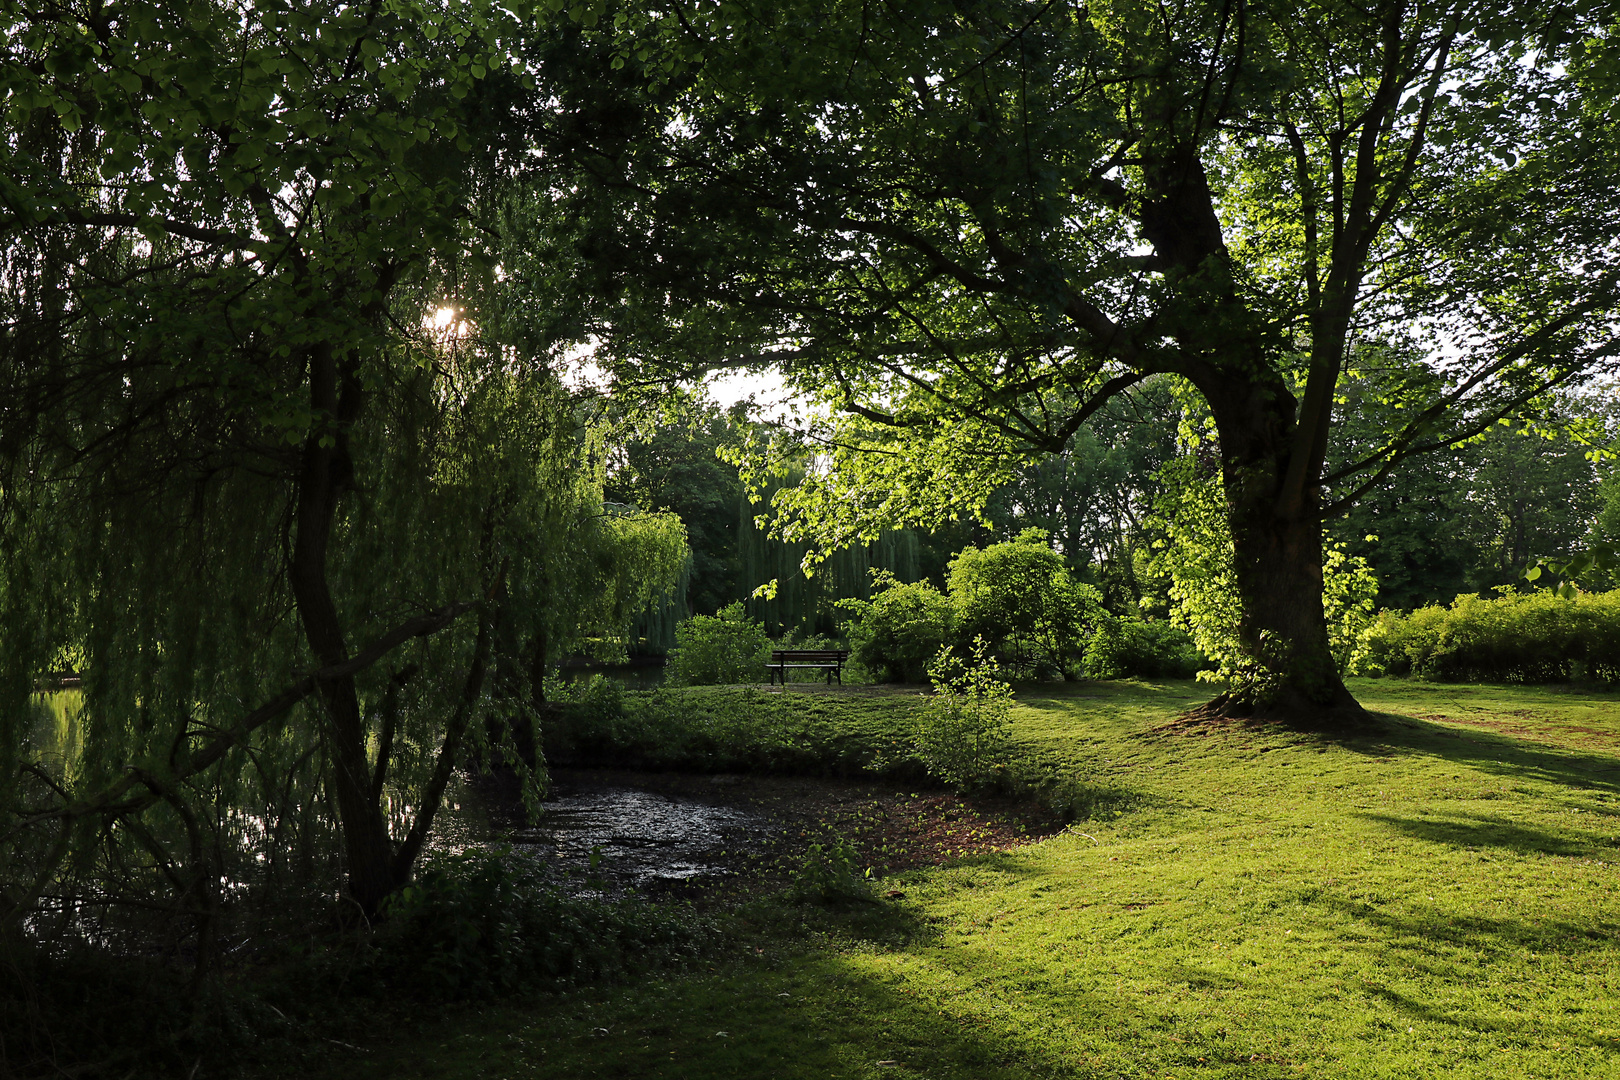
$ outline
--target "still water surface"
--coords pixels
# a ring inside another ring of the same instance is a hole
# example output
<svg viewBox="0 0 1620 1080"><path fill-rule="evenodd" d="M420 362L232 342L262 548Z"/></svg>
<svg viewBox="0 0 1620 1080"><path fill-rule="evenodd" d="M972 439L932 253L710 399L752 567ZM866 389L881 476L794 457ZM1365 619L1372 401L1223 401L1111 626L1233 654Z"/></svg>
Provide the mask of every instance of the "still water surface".
<svg viewBox="0 0 1620 1080"><path fill-rule="evenodd" d="M493 793L462 784L435 825L434 848L458 851L500 842L512 844L514 853L541 860L582 890L645 891L676 884L710 884L735 875L737 867L764 850L767 842L783 833L786 823L725 797L727 778L711 778L715 798L648 790L613 780L557 771L551 798L542 803L540 817L527 821L520 805Z"/></svg>
<svg viewBox="0 0 1620 1080"><path fill-rule="evenodd" d="M660 883L684 882L729 875L726 865L740 853L756 849L778 828L761 814L744 808L709 803L690 798L623 787L563 791L545 805L544 815L532 826L514 831L509 837L514 843L530 846L537 856L550 858L576 872L590 870L611 884L637 889Z"/></svg>

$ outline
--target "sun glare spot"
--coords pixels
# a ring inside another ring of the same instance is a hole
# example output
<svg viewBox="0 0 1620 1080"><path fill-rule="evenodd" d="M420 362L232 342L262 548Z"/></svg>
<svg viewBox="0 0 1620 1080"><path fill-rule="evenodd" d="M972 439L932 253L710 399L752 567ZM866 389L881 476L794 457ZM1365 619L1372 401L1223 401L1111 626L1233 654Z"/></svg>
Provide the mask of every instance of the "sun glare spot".
<svg viewBox="0 0 1620 1080"><path fill-rule="evenodd" d="M444 343L457 339L467 337L472 331L472 326L466 319L464 309L452 305L438 306L424 317L422 325L432 337Z"/></svg>

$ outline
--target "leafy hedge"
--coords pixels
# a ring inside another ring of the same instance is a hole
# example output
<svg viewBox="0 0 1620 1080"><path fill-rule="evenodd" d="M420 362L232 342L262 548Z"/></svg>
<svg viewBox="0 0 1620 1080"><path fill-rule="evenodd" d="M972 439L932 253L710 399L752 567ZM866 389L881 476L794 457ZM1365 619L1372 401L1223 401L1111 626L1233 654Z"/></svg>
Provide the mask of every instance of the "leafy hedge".
<svg viewBox="0 0 1620 1080"><path fill-rule="evenodd" d="M660 907L633 897L617 900L570 896L535 861L505 848L444 855L428 860L417 880L388 901L386 919L375 936L374 967L388 988L417 998L447 1000L490 997L540 985L608 980L693 960L717 937L713 928L683 909Z"/></svg>
<svg viewBox="0 0 1620 1080"><path fill-rule="evenodd" d="M880 682L921 682L940 649L946 647L965 660L976 640L983 639L1007 672L1021 678L1072 677L1082 671L1082 654L1098 626L1109 620L1096 588L1075 580L1042 531L1029 528L1012 541L981 548L965 547L949 564L946 594L927 582L904 584L885 572L875 573L871 600L846 599L838 603L847 615L842 627L851 645L853 660Z"/></svg>
<svg viewBox="0 0 1620 1080"><path fill-rule="evenodd" d="M959 638L959 619L954 602L929 582L901 583L889 571L874 571L872 600L840 600L840 606L852 616L843 625L850 646L852 661L864 669L878 682L918 683L926 679L928 666L941 648L955 644Z"/></svg>
<svg viewBox="0 0 1620 1080"><path fill-rule="evenodd" d="M1620 590L1564 599L1548 591L1483 598L1473 595L1459 596L1449 608L1432 605L1407 614L1383 611L1364 632L1351 669L1358 675L1415 675L1453 681L1556 682L1578 677L1620 682Z"/></svg>

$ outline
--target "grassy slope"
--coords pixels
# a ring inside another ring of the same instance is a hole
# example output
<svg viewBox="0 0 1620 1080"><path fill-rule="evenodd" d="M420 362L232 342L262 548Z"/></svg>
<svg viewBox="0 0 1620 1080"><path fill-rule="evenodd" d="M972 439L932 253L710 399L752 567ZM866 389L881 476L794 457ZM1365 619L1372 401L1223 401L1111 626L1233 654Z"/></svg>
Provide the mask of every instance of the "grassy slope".
<svg viewBox="0 0 1620 1080"><path fill-rule="evenodd" d="M1203 691L1191 683L1026 688L1015 732L1023 753L1133 790L1132 807L1112 820L1084 822L1046 843L940 870L907 874L892 916L856 919L841 935L771 926L711 974L448 1014L407 1036L364 1040L370 1053L333 1052L332 1073L353 1080L375 1077L974 1077L1620 1076L1620 877L1620 694L1366 682L1353 687L1372 709L1439 720L1393 720L1386 736L1343 745L1264 729L1192 736L1149 733Z"/></svg>

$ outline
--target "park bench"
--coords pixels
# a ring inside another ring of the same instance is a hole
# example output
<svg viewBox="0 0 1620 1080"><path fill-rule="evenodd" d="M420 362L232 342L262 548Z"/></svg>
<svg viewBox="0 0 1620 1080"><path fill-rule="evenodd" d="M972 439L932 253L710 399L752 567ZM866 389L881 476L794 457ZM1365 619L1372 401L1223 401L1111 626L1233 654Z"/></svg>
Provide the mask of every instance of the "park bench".
<svg viewBox="0 0 1620 1080"><path fill-rule="evenodd" d="M773 650L768 670L770 681L773 685L779 675L785 686L788 669L807 669L825 671L827 684L831 685L834 675L842 684L842 668L849 655L848 650L826 649L806 649L802 650Z"/></svg>

